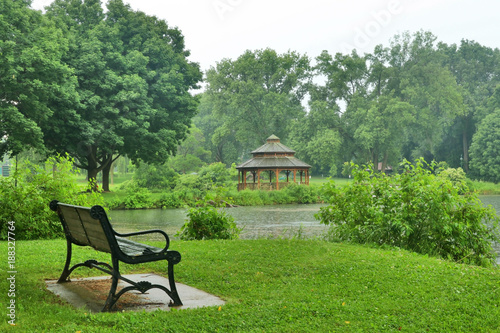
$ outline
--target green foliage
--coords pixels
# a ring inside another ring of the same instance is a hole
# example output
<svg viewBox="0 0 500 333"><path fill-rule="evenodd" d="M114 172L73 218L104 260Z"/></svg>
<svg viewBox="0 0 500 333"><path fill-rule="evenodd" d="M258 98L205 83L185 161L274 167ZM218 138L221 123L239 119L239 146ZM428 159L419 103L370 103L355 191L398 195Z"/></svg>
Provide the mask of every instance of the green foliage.
<svg viewBox="0 0 500 333"><path fill-rule="evenodd" d="M127 191L127 195L124 201L125 208L130 209L151 208L152 204L149 190L145 188L141 188L134 186L130 186Z"/></svg>
<svg viewBox="0 0 500 333"><path fill-rule="evenodd" d="M473 184L471 180L467 179L465 172L462 168L446 168L438 173L436 177L450 181L453 186L458 190L459 194L463 194L473 188Z"/></svg>
<svg viewBox="0 0 500 333"><path fill-rule="evenodd" d="M39 165L26 161L14 168L12 177L0 177L0 234L0 239L7 239L7 222L15 221L15 238L19 240L26 239L43 239L63 237L62 227L58 217L49 207L50 201L55 200L71 204L90 206L103 203L100 193L82 193L82 189L78 186L74 178L73 161L64 157L52 157L43 165Z"/></svg>
<svg viewBox="0 0 500 333"><path fill-rule="evenodd" d="M484 208L476 193L470 193L465 187L457 188L445 177L435 177L429 169L434 165L427 165L421 158L414 166L407 162L402 163L403 173L399 175L389 176L374 173L371 166L365 167L353 166L354 181L350 182L340 190L333 182L326 184L325 192L329 198L329 205L321 208L316 217L324 224L331 225L331 237L336 240L395 246L420 253L439 256L460 262L481 265L490 265L494 258L491 242L498 241L498 218L492 208ZM466 193L460 196L459 189Z"/></svg>
<svg viewBox="0 0 500 333"><path fill-rule="evenodd" d="M484 118L481 122L475 134L470 148L471 162L471 169L475 170L480 179L496 183L500 182L500 145L498 144L500 141L500 109L498 109ZM500 92L500 87L498 89Z"/></svg>
<svg viewBox="0 0 500 333"><path fill-rule="evenodd" d="M77 100L74 77L71 69L63 64L61 58L68 46L68 42L47 18L39 12L29 8L30 1L22 1L0 0L0 119L0 157L6 153L15 155L29 147L44 150L44 135L42 127L57 108Z"/></svg>
<svg viewBox="0 0 500 333"><path fill-rule="evenodd" d="M316 187L309 186L299 185L295 183L291 183L286 187L282 190L286 193L292 198L293 202L303 204L314 203L318 202L318 199L316 191Z"/></svg>
<svg viewBox="0 0 500 333"><path fill-rule="evenodd" d="M207 83L206 96L201 102L205 104L204 109L217 119L212 124L212 143L217 147L218 161L224 161L223 156L229 148L240 147L246 150L256 147L267 137L273 133L284 140L289 137L289 120L297 119L303 112L301 102L304 98L311 71L308 57L292 51L279 55L275 50L269 49L263 50L247 51L235 60L224 59L215 66L207 71L206 78ZM241 155L235 154L236 158Z"/></svg>
<svg viewBox="0 0 500 333"><path fill-rule="evenodd" d="M168 165L172 167L176 171L184 174L194 172L196 171L208 161L209 151L204 149L205 137L202 131L192 124L189 130L189 133L187 137L178 147L176 156L169 158Z"/></svg>
<svg viewBox="0 0 500 333"><path fill-rule="evenodd" d="M155 204L160 207L163 208L178 208L183 206L183 202L179 193L175 192L171 192L169 193L163 193L160 198Z"/></svg>
<svg viewBox="0 0 500 333"><path fill-rule="evenodd" d="M263 199L260 192L264 192L263 191L259 191L247 189L245 189L245 190L232 192L231 196L232 196L235 204L243 206L252 206L268 204Z"/></svg>
<svg viewBox="0 0 500 333"><path fill-rule="evenodd" d="M199 177L198 181L198 185L200 189L208 189L208 188L224 186L230 181L231 175L231 169L226 168L225 164L218 162L209 165L200 169L198 173Z"/></svg>
<svg viewBox="0 0 500 333"><path fill-rule="evenodd" d="M99 0L77 1L58 0L53 2L47 10L47 16L64 31L69 43L68 51L64 54L65 64L77 75L79 100L68 104L53 116L44 132L47 146L57 151L69 153L78 159L81 167L89 171L89 179L93 177L117 155L126 155L134 162L140 160L150 164L166 162L169 156L176 152L180 141L184 139L197 107L197 99L190 93L202 78L199 65L188 60L189 53L185 48L183 35L177 28L168 26L166 21L132 9L120 0L107 1L105 14Z"/></svg>
<svg viewBox="0 0 500 333"><path fill-rule="evenodd" d="M198 240L221 239L238 239L241 229L237 227L233 217L219 207L221 205L207 197L203 200L205 201L198 202L198 207L196 207L189 209L187 214L188 218L188 222L183 225L178 235L182 240Z"/></svg>
<svg viewBox="0 0 500 333"><path fill-rule="evenodd" d="M159 189L167 190L175 188L179 175L170 167L165 164L161 165L153 165L142 163L135 169L134 176L134 180L137 186L149 189L150 190L161 190Z"/></svg>

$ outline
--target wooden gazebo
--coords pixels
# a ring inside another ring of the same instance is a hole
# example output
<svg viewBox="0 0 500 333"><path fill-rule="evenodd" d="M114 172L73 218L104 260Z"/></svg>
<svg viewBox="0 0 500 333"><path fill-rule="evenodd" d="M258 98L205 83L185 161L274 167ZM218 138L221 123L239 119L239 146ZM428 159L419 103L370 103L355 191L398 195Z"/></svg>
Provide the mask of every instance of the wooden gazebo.
<svg viewBox="0 0 500 333"><path fill-rule="evenodd" d="M252 152L253 158L237 166L238 172L238 190L249 189L255 189L278 190L288 185L291 177L294 182L302 185L309 185L309 170L311 166L294 157L295 151L282 144L277 136L272 135L267 139L267 143L258 148ZM264 182L261 178L261 172L267 172L270 177ZM282 181L280 185L280 175L282 172L284 176ZM250 182L246 179L250 177ZM274 182L273 179L273 172L274 174Z"/></svg>

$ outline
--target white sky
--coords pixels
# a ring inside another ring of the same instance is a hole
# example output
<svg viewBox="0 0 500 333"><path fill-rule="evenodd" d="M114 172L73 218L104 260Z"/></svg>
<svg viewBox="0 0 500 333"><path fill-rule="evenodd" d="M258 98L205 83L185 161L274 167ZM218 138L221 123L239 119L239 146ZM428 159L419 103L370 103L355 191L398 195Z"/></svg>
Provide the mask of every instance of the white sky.
<svg viewBox="0 0 500 333"><path fill-rule="evenodd" d="M281 0L123 0L135 10L139 10L167 21L170 26L177 26L182 32L185 38L186 48L191 51L190 60L200 63L201 69L206 70L224 58L235 59L248 49L253 50L270 47L280 53L290 50L309 56L312 60L325 49L332 55L338 52L346 53L356 48L360 54L371 52L375 45L382 44L388 46L390 40L395 34L407 31L414 32L420 30L430 31L442 42L459 44L461 39L473 40L491 48L500 48L500 0L330 0L285 1ZM33 0L32 8L41 9L53 0Z"/></svg>

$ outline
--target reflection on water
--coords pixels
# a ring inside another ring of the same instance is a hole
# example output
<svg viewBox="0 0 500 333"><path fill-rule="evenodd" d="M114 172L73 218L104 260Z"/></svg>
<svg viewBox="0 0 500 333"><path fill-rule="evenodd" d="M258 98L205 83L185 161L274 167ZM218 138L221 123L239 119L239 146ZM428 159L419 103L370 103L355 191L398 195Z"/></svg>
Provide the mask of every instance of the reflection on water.
<svg viewBox="0 0 500 333"><path fill-rule="evenodd" d="M317 204L309 205L292 205L258 206L239 207L226 209L228 213L233 216L239 228L243 228L241 239L292 237L300 234L305 237L312 237L320 235L326 231L328 227L321 224L313 217L322 205ZM135 210L113 211L109 212L114 228L120 233L151 229L162 229L172 237L177 233L186 221L186 209L167 209L165 210ZM496 195L480 196L481 201L486 205L491 205L500 216L500 196ZM499 255L498 263L500 264L500 244L495 244L495 249Z"/></svg>

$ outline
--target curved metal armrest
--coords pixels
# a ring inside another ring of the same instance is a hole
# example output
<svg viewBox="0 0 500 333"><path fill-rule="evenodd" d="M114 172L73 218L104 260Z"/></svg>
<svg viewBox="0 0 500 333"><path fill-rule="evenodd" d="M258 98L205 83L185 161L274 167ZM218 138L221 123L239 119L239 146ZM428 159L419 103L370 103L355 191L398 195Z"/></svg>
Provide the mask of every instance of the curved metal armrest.
<svg viewBox="0 0 500 333"><path fill-rule="evenodd" d="M164 251L168 250L170 241L168 235L163 231L158 229L154 229L152 230L143 231L128 233L122 234L115 231L114 232L116 236L123 237L128 237L140 235L155 233L159 233L163 235L165 239L166 243L166 245L163 250Z"/></svg>

